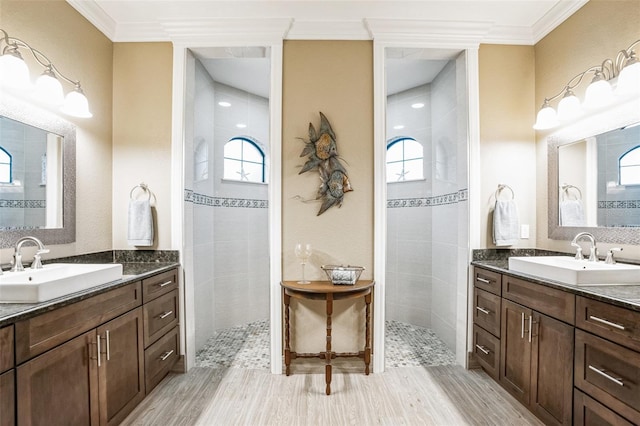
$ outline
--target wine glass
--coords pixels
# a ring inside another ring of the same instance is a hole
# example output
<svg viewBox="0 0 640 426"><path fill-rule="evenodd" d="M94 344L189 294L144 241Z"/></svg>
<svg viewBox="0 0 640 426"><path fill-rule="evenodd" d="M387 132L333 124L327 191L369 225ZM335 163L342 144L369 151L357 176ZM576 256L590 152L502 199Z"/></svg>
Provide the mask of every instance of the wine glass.
<svg viewBox="0 0 640 426"><path fill-rule="evenodd" d="M311 244L307 243L301 244L303 243L297 243L295 247L295 254L301 264L302 268L302 279L296 283L303 284L307 284L311 282L305 279L305 266L308 260L312 253L312 249Z"/></svg>

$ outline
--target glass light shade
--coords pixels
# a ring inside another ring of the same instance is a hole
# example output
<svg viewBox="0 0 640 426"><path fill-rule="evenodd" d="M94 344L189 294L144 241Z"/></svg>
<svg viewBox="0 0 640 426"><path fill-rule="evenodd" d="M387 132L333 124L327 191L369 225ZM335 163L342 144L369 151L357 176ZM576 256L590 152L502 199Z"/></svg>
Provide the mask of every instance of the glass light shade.
<svg viewBox="0 0 640 426"><path fill-rule="evenodd" d="M536 122L533 127L536 130L544 130L549 129L555 127L559 124L556 112L552 107L545 103L541 109L538 113Z"/></svg>
<svg viewBox="0 0 640 426"><path fill-rule="evenodd" d="M28 89L32 88L28 67L22 58L19 52L15 51L8 51L0 57L0 84L5 87L16 89Z"/></svg>
<svg viewBox="0 0 640 426"><path fill-rule="evenodd" d="M78 86L75 90L70 92L66 95L64 104L61 108L62 112L75 117L84 118L89 118L94 115L89 111L88 101L81 89Z"/></svg>
<svg viewBox="0 0 640 426"><path fill-rule="evenodd" d="M634 62L625 66L620 73L618 77L618 81L616 91L616 95L623 96L635 94L640 94L640 61L636 60Z"/></svg>
<svg viewBox="0 0 640 426"><path fill-rule="evenodd" d="M560 101L558 105L558 111L557 116L560 121L567 121L575 118L581 114L582 112L580 101L571 90L567 90L564 96Z"/></svg>
<svg viewBox="0 0 640 426"><path fill-rule="evenodd" d="M38 99L49 104L59 106L64 103L64 95L62 85L51 70L47 69L37 78L35 85L35 91L34 96Z"/></svg>
<svg viewBox="0 0 640 426"><path fill-rule="evenodd" d="M609 82L603 79L595 80L587 87L585 95L584 107L588 109L593 109L607 105L613 102L614 98L613 91Z"/></svg>

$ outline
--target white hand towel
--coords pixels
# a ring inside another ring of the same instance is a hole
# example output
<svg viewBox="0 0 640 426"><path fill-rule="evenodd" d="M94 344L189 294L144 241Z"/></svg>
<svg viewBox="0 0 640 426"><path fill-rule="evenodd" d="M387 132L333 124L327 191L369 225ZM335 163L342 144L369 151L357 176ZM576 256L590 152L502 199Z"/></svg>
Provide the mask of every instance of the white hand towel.
<svg viewBox="0 0 640 426"><path fill-rule="evenodd" d="M560 226L585 226L585 221L583 205L581 200L564 200L560 202Z"/></svg>
<svg viewBox="0 0 640 426"><path fill-rule="evenodd" d="M493 241L496 246L509 246L515 244L519 237L519 222L517 208L516 204L514 200L497 200L495 206L493 216Z"/></svg>
<svg viewBox="0 0 640 426"><path fill-rule="evenodd" d="M153 245L154 236L153 233L153 220L150 202L149 200L130 200L128 212L128 244L132 246L149 246Z"/></svg>

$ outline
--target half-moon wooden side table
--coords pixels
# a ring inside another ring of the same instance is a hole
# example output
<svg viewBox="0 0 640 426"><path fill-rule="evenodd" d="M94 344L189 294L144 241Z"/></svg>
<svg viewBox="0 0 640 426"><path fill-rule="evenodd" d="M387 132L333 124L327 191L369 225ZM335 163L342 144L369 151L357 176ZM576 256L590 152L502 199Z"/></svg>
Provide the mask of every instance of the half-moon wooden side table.
<svg viewBox="0 0 640 426"><path fill-rule="evenodd" d="M308 284L300 284L295 281L282 281L285 325L285 347L284 351L285 359L286 375L289 376L291 360L298 358L318 358L326 360L325 369L326 392L328 396L331 392L331 376L332 372L331 359L338 357L356 357L363 358L365 366L365 374L369 375L371 355L371 306L374 281L370 280L360 280L354 285L334 285L328 281L312 281ZM316 300L324 300L326 304L326 351L318 353L298 353L290 350L290 303L291 297L299 299ZM365 345L363 351L351 353L339 353L333 352L331 347L332 339L331 333L332 325L333 301L349 299L364 297L365 305Z"/></svg>

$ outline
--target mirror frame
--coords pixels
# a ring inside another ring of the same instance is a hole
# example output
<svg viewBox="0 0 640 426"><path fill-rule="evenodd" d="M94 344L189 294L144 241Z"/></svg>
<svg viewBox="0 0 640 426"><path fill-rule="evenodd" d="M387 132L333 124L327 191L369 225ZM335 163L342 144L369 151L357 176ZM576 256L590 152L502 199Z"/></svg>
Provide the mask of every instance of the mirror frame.
<svg viewBox="0 0 640 426"><path fill-rule="evenodd" d="M558 148L563 145L629 125L640 121L640 99L633 97L603 111L588 115L577 121L568 125L548 136L547 140L548 160L547 166L548 172L548 238L559 240L572 240L575 235L580 232L591 232L598 242L634 245L640 245L640 227L565 227L559 226L559 209Z"/></svg>
<svg viewBox="0 0 640 426"><path fill-rule="evenodd" d="M45 228L18 230L0 230L0 248L12 248L17 240L25 236L33 236L39 239L46 245L65 244L75 242L76 232L76 127L58 115L34 105L17 99L3 93L0 97L0 115L27 124L64 137L63 152L63 228Z"/></svg>

